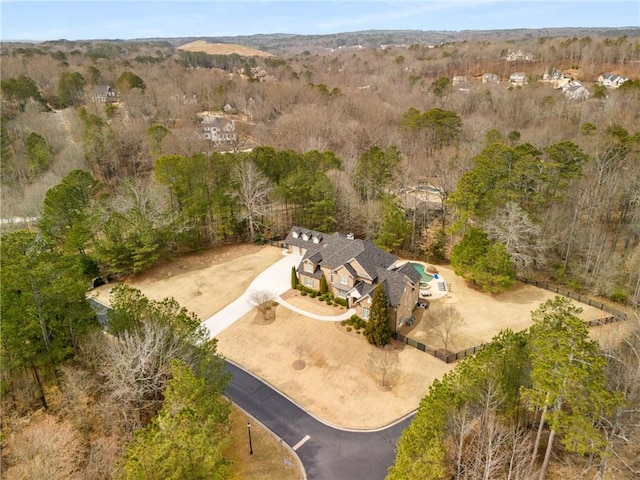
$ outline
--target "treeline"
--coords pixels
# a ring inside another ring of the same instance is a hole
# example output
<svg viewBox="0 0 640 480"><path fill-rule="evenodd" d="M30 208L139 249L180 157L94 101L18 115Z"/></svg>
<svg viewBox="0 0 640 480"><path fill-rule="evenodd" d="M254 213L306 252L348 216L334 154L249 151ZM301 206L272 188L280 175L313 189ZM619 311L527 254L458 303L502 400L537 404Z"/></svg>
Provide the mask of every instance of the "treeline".
<svg viewBox="0 0 640 480"><path fill-rule="evenodd" d="M78 45L62 43L45 45L53 55L40 55L25 64L14 50L2 55L3 79L2 156L3 204L28 216L39 215L47 191L74 169L87 170L102 186L103 203L91 203L95 244L85 250L100 254L102 268L118 273L138 271L175 252L206 247L230 240L281 236L293 222L317 229L351 231L398 253L427 256L430 260L451 260L470 281L491 290L508 287L517 272L569 284L573 288L637 303L640 285L638 270L638 183L637 88L606 90L602 96L577 103L565 99L561 93L536 82L521 88L477 84L462 92L451 84L450 75L494 67L502 77L516 66L502 59L505 51L530 49L538 59L517 68L581 67L584 71L596 68L591 62L596 51L621 70L632 71L638 43L632 36L613 38L548 38L520 43L490 42L447 44L431 49L424 45L320 54L294 53L279 61L255 59L277 82L253 82L209 68L188 68L166 55L163 44L117 44L124 59L114 57L91 60L69 53ZM212 146L198 135L197 112L222 109L227 103L235 113L239 140L227 148L237 152L249 137L252 144L273 145L250 154L209 154ZM257 210L239 194L241 183L233 170L256 170L266 178L264 201ZM118 104L104 105L88 102L87 91L96 84L111 84L118 90ZM440 206L415 203L406 192L429 182L439 188ZM166 59L137 68L133 58L142 54ZM317 156L333 155L335 162L316 175ZM185 171L161 181L156 170L163 161L168 169ZM50 114L43 111L50 102L77 107ZM66 60L54 52L65 47Z"/></svg>
<svg viewBox="0 0 640 480"><path fill-rule="evenodd" d="M152 302L139 291L127 286L114 287L112 302L105 325L100 325L86 298L94 267L82 252L67 252L36 232L21 231L2 234L0 259L1 323L2 337L0 367L3 410L3 442L2 471L5 478L138 478L148 475L154 478L228 478L233 468L228 460L232 442L229 432L230 403L221 396L229 380L223 361L216 353L216 344L196 316L182 308L172 298ZM82 222L73 222L64 246L79 245L84 234ZM19 419L26 414L31 418L27 426ZM74 191L82 196L81 187Z"/></svg>
<svg viewBox="0 0 640 480"><path fill-rule="evenodd" d="M441 380L436 380L421 403L415 418L399 439L395 464L389 471L388 479L504 479L519 480L553 478L636 478L639 466L637 452L640 384L639 325L615 347L605 352L600 351L598 344L589 338L586 326L577 316L579 310L567 299L557 297L544 303L532 313L533 325L528 331L516 333L507 330L498 334L488 346L473 357L463 361Z"/></svg>
<svg viewBox="0 0 640 480"><path fill-rule="evenodd" d="M247 58L237 54L221 55L208 54L203 52L182 51L180 53L180 61L182 65L186 67L217 68L227 71L232 71L244 68L246 64L254 68L257 64L255 57L251 57Z"/></svg>

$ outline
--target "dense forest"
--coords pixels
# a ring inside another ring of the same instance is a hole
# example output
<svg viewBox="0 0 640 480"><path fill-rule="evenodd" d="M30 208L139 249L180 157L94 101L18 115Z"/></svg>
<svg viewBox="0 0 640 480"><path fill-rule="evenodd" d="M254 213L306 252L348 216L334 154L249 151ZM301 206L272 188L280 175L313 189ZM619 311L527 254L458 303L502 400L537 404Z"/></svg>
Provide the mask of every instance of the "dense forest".
<svg viewBox="0 0 640 480"><path fill-rule="evenodd" d="M191 438L194 453L204 448L203 426L216 432L217 454L199 464L200 474L224 478L231 468L226 462L228 405L218 399L226 383L213 342L205 342L196 318L169 300L153 303L136 291L120 290L107 324L120 343L106 340L84 294L95 279L127 277L182 254L232 242L281 239L293 224L328 232L351 232L399 255L452 264L457 274L487 293L508 290L519 276L540 278L633 310L640 303L640 29L620 31L494 32L426 37L388 32L317 39L260 36L244 42L278 55L264 58L181 51L177 40L101 41L57 41L1 45L2 312L2 407L21 415L40 407L64 419L39 436L59 435L63 442L55 455L74 467L78 478L139 478L140 450L153 448L157 460L177 439L167 431L178 431ZM640 470L626 447L639 432L626 428L638 420L637 337L604 356L574 321L575 311L558 302L534 312L535 328L521 333L504 332L494 345L431 388L414 422L401 441L391 478L422 478L426 467L434 478L542 478L546 469L534 462L539 455L548 463L556 433L562 442L562 454L600 478L633 478ZM226 144L214 144L201 135L201 112L213 112L233 123L237 136ZM572 101L548 77L556 70L588 87L590 97ZM615 89L596 83L602 73L614 73L629 79ZM155 462L157 479L187 460L172 457L173 464ZM94 93L108 85L115 92L113 99L97 101ZM559 365L563 376L545 378L544 372ZM135 363L150 354L154 370ZM515 71L526 75L524 84L509 81ZM84 452L81 460L64 452ZM543 429L547 452L540 446Z"/></svg>

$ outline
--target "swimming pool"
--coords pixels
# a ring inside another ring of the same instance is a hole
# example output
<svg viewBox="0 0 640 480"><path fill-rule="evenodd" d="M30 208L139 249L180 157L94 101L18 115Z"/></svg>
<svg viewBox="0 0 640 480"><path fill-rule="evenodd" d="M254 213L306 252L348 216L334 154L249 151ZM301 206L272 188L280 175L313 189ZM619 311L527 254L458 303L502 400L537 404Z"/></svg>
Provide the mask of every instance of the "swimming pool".
<svg viewBox="0 0 640 480"><path fill-rule="evenodd" d="M424 266L421 264L411 262L412 266L420 273L421 277L421 283L427 283L432 281L434 277L430 274L426 272Z"/></svg>
<svg viewBox="0 0 640 480"><path fill-rule="evenodd" d="M439 189L431 185L419 185L417 188L420 190L428 192L434 194L438 194L440 193Z"/></svg>

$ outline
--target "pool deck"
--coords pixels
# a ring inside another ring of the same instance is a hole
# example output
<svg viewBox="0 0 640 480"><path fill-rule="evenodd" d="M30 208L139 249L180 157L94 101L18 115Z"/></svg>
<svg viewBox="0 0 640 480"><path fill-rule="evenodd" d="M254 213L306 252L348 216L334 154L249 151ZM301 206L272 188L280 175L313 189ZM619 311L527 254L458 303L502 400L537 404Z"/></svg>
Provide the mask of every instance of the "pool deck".
<svg viewBox="0 0 640 480"><path fill-rule="evenodd" d="M423 289L421 284L420 289L420 298L423 299L432 300L444 298L447 299L452 297L448 290L448 285L446 281L440 273L431 274L425 270L430 265L424 262L412 260L401 262L400 266L408 263L420 265L424 268L426 274L432 277L431 281L425 282L428 286ZM444 290L440 290L440 284L444 284ZM422 285L423 281L420 282Z"/></svg>

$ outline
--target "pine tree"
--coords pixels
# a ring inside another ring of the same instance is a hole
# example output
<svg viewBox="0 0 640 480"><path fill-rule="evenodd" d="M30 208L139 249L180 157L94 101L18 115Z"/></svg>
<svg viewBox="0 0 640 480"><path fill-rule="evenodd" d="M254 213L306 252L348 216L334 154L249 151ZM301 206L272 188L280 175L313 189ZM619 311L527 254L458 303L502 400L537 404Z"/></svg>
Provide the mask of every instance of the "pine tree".
<svg viewBox="0 0 640 480"><path fill-rule="evenodd" d="M374 291L373 296L369 319L365 328L365 335L371 345L382 346L388 344L391 339L391 331L389 323L388 300L382 284L378 284Z"/></svg>
<svg viewBox="0 0 640 480"><path fill-rule="evenodd" d="M224 387L220 390L210 384L203 378L194 374L188 366L182 362L174 360L171 367L171 377L166 387L164 407L149 425L136 433L133 440L126 448L119 462L120 469L118 477L124 480L146 478L183 479L202 479L222 480L229 477L230 462L226 459L224 453L229 444L229 422L230 404L220 396Z"/></svg>
<svg viewBox="0 0 640 480"><path fill-rule="evenodd" d="M559 434L566 449L571 452L596 455L604 449L604 438L596 426L598 418L593 405L600 405L608 410L615 400L606 389L604 373L605 360L596 341L590 339L586 325L577 315L581 312L570 300L562 297L556 297L543 304L531 314L534 324L530 329L531 375L531 388L522 389L523 397L531 409L541 411L538 434L534 446L532 464L536 461L542 430L547 424L550 431L539 479L543 480L553 447L554 437Z"/></svg>
<svg viewBox="0 0 640 480"><path fill-rule="evenodd" d="M292 266L291 273L291 287L292 289L296 289L298 287L299 283L298 277L296 271L296 267L294 266Z"/></svg>

